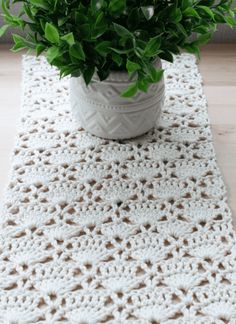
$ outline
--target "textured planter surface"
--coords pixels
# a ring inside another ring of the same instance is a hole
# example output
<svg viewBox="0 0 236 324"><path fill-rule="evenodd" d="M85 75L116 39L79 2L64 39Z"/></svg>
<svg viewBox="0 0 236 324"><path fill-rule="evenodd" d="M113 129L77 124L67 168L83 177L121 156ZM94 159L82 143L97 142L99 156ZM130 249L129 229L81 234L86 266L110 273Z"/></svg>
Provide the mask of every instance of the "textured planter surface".
<svg viewBox="0 0 236 324"><path fill-rule="evenodd" d="M164 101L164 78L158 84L152 84L149 88L148 93L139 92L132 98L122 98L120 94L130 83L128 74L124 72L112 72L106 81L100 82L97 76L93 78L93 83L86 87L83 78L71 78L70 84L71 90L71 103L73 114L83 128L94 135L104 138L113 139L122 139L135 137L143 134L155 126L159 119ZM161 67L161 62L157 61L157 67Z"/></svg>

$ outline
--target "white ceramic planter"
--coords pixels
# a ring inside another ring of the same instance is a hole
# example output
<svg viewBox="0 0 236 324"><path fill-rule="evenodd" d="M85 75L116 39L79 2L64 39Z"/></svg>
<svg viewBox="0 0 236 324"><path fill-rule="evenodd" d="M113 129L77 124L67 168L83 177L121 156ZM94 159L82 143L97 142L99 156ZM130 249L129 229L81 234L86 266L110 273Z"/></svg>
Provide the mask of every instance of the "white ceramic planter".
<svg viewBox="0 0 236 324"><path fill-rule="evenodd" d="M139 92L132 98L123 98L119 94L126 89L131 82L127 73L123 72L112 72L106 80L101 82L97 76L93 77L93 82L87 87L82 77L76 78L71 78L70 84L72 112L82 127L90 133L103 138L112 139L126 139L135 137L145 133L155 126L158 121L164 101L164 77L159 83L151 85L147 93ZM161 60L156 62L157 67L161 68Z"/></svg>

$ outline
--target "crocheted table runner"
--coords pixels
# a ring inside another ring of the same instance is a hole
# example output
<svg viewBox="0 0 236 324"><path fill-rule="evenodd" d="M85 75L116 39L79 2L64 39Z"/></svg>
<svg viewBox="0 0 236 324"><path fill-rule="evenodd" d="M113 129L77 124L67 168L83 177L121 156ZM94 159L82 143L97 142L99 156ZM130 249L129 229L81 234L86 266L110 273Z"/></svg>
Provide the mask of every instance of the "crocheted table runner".
<svg viewBox="0 0 236 324"><path fill-rule="evenodd" d="M24 57L23 66L23 99L20 126L13 157L10 182L6 191L1 219L0 276L0 323L95 323L192 323L236 323L236 242L232 227L230 210L227 204L226 191L216 161L207 111L207 105L202 89L202 80L193 56L184 54L175 58L175 64L164 63L166 83L166 102L159 127L136 139L120 141L110 141L94 137L86 133L73 119L70 112L68 78L59 81L58 72L48 65L44 58Z"/></svg>

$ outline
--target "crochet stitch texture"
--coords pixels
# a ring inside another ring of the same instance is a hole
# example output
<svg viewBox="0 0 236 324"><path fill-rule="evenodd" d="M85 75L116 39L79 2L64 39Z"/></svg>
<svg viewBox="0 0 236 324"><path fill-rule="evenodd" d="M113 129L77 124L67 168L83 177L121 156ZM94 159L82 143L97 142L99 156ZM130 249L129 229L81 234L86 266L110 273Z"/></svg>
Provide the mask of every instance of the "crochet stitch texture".
<svg viewBox="0 0 236 324"><path fill-rule="evenodd" d="M57 71L48 65L45 59L25 56L23 62L23 98L20 125L12 161L12 171L2 207L0 226L0 323L16 324L39 323L57 324L62 323L80 324L115 323L215 324L236 323L236 242L231 220L231 213L227 204L226 190L217 165L207 111L207 104L202 88L202 80L198 71L195 58L187 53L176 57L174 65L164 62L166 85L166 101L159 127L142 136L133 140L109 141L91 136L78 126L71 115L68 90L69 78L59 80Z"/></svg>

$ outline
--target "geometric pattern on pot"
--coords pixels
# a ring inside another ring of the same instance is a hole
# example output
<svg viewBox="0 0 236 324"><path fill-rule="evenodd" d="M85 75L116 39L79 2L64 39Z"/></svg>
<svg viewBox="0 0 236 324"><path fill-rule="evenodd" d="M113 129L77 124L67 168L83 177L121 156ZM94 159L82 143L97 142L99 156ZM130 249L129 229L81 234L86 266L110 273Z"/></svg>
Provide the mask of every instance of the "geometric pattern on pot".
<svg viewBox="0 0 236 324"><path fill-rule="evenodd" d="M100 105L94 102L88 101L81 96L75 94L71 94L71 105L73 114L82 127L92 134L105 138L116 139L135 137L148 131L155 126L159 119L164 100L164 96L162 93L161 98L155 96L152 100L145 104L143 102L141 109L139 109L140 105L136 105L135 109L133 109L127 105L123 107L119 106L114 106L110 110L111 106Z"/></svg>
<svg viewBox="0 0 236 324"><path fill-rule="evenodd" d="M111 139L121 139L135 137L140 135L148 131L155 126L158 121L164 101L164 78L159 83L151 85L147 93L139 92L132 98L122 98L120 95L123 91L130 83L129 76L123 72L112 72L108 79L103 82L96 80L87 87L82 78L72 78L70 82L71 94L71 105L74 116L83 128L89 132L100 137ZM156 64L159 69L162 66L159 60Z"/></svg>

